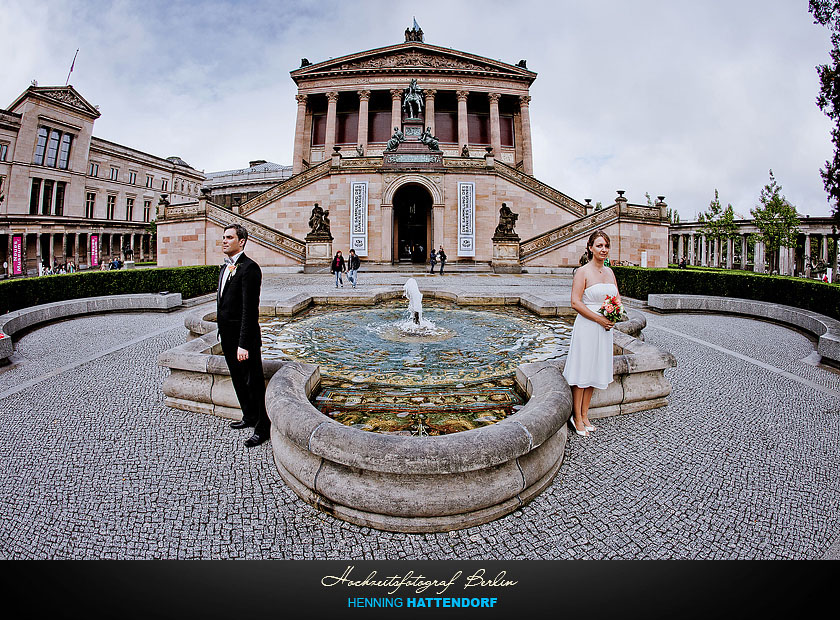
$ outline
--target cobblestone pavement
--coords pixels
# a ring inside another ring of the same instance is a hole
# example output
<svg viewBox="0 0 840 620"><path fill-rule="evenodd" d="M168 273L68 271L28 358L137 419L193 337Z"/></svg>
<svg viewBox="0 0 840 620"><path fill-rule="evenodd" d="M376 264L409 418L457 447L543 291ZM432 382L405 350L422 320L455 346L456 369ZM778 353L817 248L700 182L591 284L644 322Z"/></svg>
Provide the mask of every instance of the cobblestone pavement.
<svg viewBox="0 0 840 620"><path fill-rule="evenodd" d="M0 558L42 558L539 559L587 558L804 559L840 557L840 373L813 365L813 343L803 334L774 324L726 315L647 315L646 341L673 352L679 365L668 372L673 388L669 407L599 421L599 431L588 438L572 437L567 447L566 460L550 488L522 509L494 522L452 533L415 535L382 532L341 522L306 505L283 484L272 461L269 443L249 451L241 445L247 432L231 430L223 419L165 408L160 385L167 371L156 366L156 354L184 341L183 312L168 314L110 314L63 321L30 332L16 343L15 365L0 370ZM443 276L460 290L506 287L569 287L561 277ZM325 276L268 276L265 289L325 290L333 285ZM404 283L403 274L370 274L362 286Z"/></svg>

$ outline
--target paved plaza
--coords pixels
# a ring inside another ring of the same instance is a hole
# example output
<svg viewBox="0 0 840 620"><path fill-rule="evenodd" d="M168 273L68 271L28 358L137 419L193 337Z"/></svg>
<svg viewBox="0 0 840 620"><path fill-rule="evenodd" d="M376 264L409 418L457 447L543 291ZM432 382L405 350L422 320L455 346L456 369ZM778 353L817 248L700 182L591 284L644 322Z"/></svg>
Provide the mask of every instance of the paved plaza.
<svg viewBox="0 0 840 620"><path fill-rule="evenodd" d="M551 486L521 510L485 525L442 534L395 534L352 525L319 512L299 499L281 480L273 462L269 442L251 450L242 447L248 431L233 431L225 419L166 408L160 386L168 371L157 366L156 355L185 341L184 316L198 306L168 314L142 313L87 316L46 325L17 338L13 364L0 369L0 553L4 559L54 558L291 559L803 559L840 558L840 381L840 372L814 364L814 342L800 332L767 322L725 315L646 313L645 341L671 352L679 365L665 372L673 385L669 407L600 420L597 434L569 439L564 463ZM569 297L569 279L546 275L501 276L460 274L419 278L421 287L442 282L456 290L529 290ZM334 291L330 275L267 275L263 295L281 290ZM360 289L402 284L410 274L361 274Z"/></svg>

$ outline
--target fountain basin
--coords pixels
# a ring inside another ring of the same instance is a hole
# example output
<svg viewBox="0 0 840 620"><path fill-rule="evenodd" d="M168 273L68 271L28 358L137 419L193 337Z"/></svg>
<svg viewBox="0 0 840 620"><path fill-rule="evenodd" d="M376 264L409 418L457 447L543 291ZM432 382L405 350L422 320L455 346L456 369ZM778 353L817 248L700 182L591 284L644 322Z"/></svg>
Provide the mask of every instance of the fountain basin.
<svg viewBox="0 0 840 620"><path fill-rule="evenodd" d="M517 386L529 399L515 414L488 426L436 437L418 437L383 435L345 426L319 412L309 401L321 383L320 369L314 364L264 359L273 456L281 478L298 496L317 508L351 522L380 529L407 532L428 532L458 529L490 521L517 509L546 488L562 463L571 408L571 391L561 373L565 359L521 363L515 370ZM198 311L185 319L189 341L160 355L158 363L171 369L163 385L167 406L240 420L241 414L217 338L214 312ZM614 381L607 390L595 390L589 414L593 418L628 413L664 406L671 387L663 372L676 364L672 355L640 340L645 321L643 314L630 310L630 321L616 325L613 365ZM519 305L540 316L574 315L562 300L533 294L473 296L437 289L422 292L428 298L453 301L460 306L495 305ZM319 297L299 295L261 302L261 316L289 317L313 304L370 306L403 295L399 288L368 293Z"/></svg>
<svg viewBox="0 0 840 620"><path fill-rule="evenodd" d="M514 415L490 426L437 437L403 437L366 432L325 418L308 400L320 381L317 365L286 363L269 381L266 398L271 423L271 440L275 463L282 478L301 498L321 510L359 525L400 532L429 532L459 529L493 520L520 507L548 486L562 463L567 435L566 424L571 412L571 391L556 366L540 362L516 373L522 391L531 390L529 402Z"/></svg>

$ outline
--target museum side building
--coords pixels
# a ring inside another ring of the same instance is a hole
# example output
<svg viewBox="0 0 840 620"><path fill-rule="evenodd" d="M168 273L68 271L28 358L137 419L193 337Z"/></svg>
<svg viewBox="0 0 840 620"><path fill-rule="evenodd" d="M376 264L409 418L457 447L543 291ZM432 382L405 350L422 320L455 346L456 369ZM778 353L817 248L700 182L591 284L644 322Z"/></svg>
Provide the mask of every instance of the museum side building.
<svg viewBox="0 0 840 620"><path fill-rule="evenodd" d="M421 29L406 30L405 42L312 64L306 58L290 76L297 86L294 144L290 175L255 196L239 191L241 198L229 199L218 183L188 204L161 204L158 222L158 261L161 266L193 265L217 262L224 225L242 223L250 233L249 253L262 265L292 270L322 270L336 250L354 249L368 265L426 261L430 248L444 248L450 262L489 267L501 272L536 271L578 264L587 237L596 229L605 229L612 238L612 261L665 267L668 257L668 219L664 196L653 205L632 205L619 192L614 203L598 210L534 178L530 112L530 87L537 75L523 61L512 64L425 43Z"/></svg>
<svg viewBox="0 0 840 620"><path fill-rule="evenodd" d="M72 262L86 270L114 256L123 257L126 249L131 249L135 261L156 260L157 249L150 226L161 198L171 204L196 201L206 177L177 157L161 158L93 135L94 123L101 113L71 86L43 87L33 83L6 109L0 109L0 256L6 267L0 264L0 277L38 274L38 265L50 266Z"/></svg>

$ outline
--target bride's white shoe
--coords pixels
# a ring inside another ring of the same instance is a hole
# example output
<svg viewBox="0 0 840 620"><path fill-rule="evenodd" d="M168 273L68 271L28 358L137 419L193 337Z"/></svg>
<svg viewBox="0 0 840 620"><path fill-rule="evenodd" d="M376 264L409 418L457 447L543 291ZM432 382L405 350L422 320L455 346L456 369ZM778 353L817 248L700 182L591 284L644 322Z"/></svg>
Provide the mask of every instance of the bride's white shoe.
<svg viewBox="0 0 840 620"><path fill-rule="evenodd" d="M577 435L584 437L588 436L588 429L582 430L578 430L574 420L574 416L569 419L569 423Z"/></svg>

